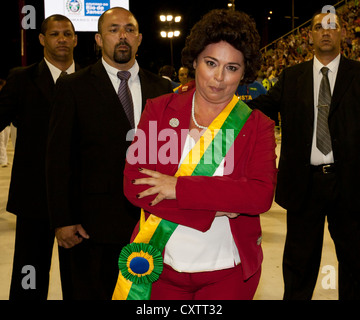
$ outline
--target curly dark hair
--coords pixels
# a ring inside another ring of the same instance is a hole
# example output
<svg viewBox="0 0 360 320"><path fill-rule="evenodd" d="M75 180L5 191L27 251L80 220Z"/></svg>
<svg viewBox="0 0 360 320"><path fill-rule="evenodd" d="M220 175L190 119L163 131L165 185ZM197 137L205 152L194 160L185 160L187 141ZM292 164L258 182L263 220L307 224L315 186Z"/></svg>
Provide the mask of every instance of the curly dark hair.
<svg viewBox="0 0 360 320"><path fill-rule="evenodd" d="M250 16L243 12L224 9L215 9L204 15L202 19L195 24L191 30L190 34L186 39L185 46L182 51L182 64L190 70L194 70L193 63L206 46L213 43L217 43L221 41L226 41L235 48L243 53L245 64L245 74L241 84L247 84L253 82L257 77L257 73L260 67L261 58L259 44L260 46L260 38L254 21Z"/></svg>

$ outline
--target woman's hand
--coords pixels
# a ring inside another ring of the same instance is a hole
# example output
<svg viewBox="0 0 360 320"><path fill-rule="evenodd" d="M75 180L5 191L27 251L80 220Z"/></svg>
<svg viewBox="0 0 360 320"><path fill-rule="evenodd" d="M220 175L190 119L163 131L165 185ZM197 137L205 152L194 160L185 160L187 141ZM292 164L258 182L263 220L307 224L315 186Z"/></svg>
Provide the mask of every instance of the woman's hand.
<svg viewBox="0 0 360 320"><path fill-rule="evenodd" d="M236 218L238 217L239 213L235 213L225 212L218 211L215 216L218 217L222 216L226 216L231 219Z"/></svg>
<svg viewBox="0 0 360 320"><path fill-rule="evenodd" d="M153 206L165 199L176 199L176 191L177 177L167 175L159 173L159 172L147 169L139 168L139 171L144 174L149 176L149 177L137 179L132 181L133 184L138 185L147 185L151 186L151 187L138 194L136 197L140 199L149 196L157 194L156 198L149 205Z"/></svg>

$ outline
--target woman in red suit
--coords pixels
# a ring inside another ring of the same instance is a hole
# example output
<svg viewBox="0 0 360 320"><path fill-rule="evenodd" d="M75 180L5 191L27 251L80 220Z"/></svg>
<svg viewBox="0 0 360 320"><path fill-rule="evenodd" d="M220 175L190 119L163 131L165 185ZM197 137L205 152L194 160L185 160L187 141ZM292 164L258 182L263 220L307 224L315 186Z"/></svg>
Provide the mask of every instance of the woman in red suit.
<svg viewBox="0 0 360 320"><path fill-rule="evenodd" d="M163 257L163 269L159 279L152 284L151 299L253 299L259 280L262 261L260 215L271 207L276 179L274 123L259 111L252 111L234 95L239 83L250 83L255 79L259 63L259 37L253 20L243 13L229 10L213 10L203 17L193 28L182 53L182 62L186 67L195 69L196 88L182 95L172 94L149 100L139 124L133 144L128 150L124 184L125 195L134 204L142 208L148 223L149 216L171 224L174 228L167 236L161 235L161 239L167 238L159 249ZM133 241L138 242L139 225L135 230Z"/></svg>

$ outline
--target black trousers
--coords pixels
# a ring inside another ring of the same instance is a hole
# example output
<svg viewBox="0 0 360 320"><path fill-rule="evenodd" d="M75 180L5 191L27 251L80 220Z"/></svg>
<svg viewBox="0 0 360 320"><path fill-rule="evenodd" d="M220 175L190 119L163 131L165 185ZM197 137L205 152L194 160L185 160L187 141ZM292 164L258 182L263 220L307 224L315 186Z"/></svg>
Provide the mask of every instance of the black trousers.
<svg viewBox="0 0 360 320"><path fill-rule="evenodd" d="M86 240L70 249L64 249L69 252L71 280L70 278L71 287L69 291L71 291L71 295L70 299L75 300L111 300L117 280L119 271L118 264L119 255L123 247L129 243L128 239L124 240L124 242L120 244L107 244L95 243L90 239Z"/></svg>
<svg viewBox="0 0 360 320"><path fill-rule="evenodd" d="M337 186L336 173L325 174L318 172L312 173L310 190L306 201L301 209L287 212L287 232L283 260L283 273L285 290L284 295L284 300L311 300L317 279L321 260L325 219L327 217L329 232L334 242L339 266L338 284L339 292L339 299L344 300L360 299L360 207L358 212L351 212L346 209L346 204L341 203Z"/></svg>
<svg viewBox="0 0 360 320"><path fill-rule="evenodd" d="M48 295L49 281L49 277L54 241L54 231L50 229L49 222L45 220L21 217L17 217L16 226L15 247L14 254L12 275L9 298L11 300L46 300ZM67 280L69 277L69 266L68 253L64 249L59 247L59 261L62 287L63 295L63 299L66 299L68 295L65 289L69 287Z"/></svg>

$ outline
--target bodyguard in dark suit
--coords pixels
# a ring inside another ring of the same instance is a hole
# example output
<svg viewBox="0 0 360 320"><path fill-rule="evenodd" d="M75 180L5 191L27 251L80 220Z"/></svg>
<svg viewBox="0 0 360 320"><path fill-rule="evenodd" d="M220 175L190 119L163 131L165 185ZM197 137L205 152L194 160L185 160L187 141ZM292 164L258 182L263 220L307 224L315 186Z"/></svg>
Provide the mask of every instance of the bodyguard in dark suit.
<svg viewBox="0 0 360 320"><path fill-rule="evenodd" d="M45 159L50 109L53 98L55 82L62 72L72 73L76 70L73 58L73 51L78 42L73 25L69 19L60 15L54 15L44 20L39 37L40 42L44 49L44 59L39 62L27 67L14 69L10 74L0 96L0 126L1 130L12 122L17 128L17 138L7 207L7 211L17 215L15 248L12 278L10 292L10 299L46 299L48 293L49 275L54 239L54 230L50 228L46 192L45 167ZM27 274L25 267L29 265L34 267L34 275L30 288L23 288L22 281ZM60 269L64 267L64 261L61 257L60 249Z"/></svg>
<svg viewBox="0 0 360 320"><path fill-rule="evenodd" d="M60 245L68 249L71 255L73 282L73 299L111 299L118 273L117 263L119 254L123 246L129 243L131 233L139 218L140 212L126 200L123 191L123 175L126 153L132 137L131 130L136 128L146 100L172 91L170 82L140 68L135 58L142 36L139 32L138 23L132 13L122 8L111 8L99 18L99 31L96 35L96 41L102 50L102 59L85 69L58 82L56 97L50 124L47 164L47 177L49 202L52 224L56 229L56 236ZM125 103L120 102L118 89L122 80L118 78L118 71L127 71L130 76L128 83L131 92L133 117L131 121L124 109Z"/></svg>
<svg viewBox="0 0 360 320"><path fill-rule="evenodd" d="M332 18L336 21L334 28L329 24L330 20L324 19L327 14L316 14L312 21L310 36L313 42L315 56L312 60L284 70L278 82L269 93L250 102L251 107L259 108L270 115L273 111L280 111L282 123L282 137L276 197L276 202L287 210L287 233L283 261L283 273L285 285L284 299L311 299L318 275L322 251L324 223L327 217L330 233L335 245L339 268L339 299L360 299L360 190L358 186L360 179L360 171L358 167L360 160L360 63L349 60L340 55L340 42L345 33L338 15ZM327 131L331 134L328 144L329 150L324 152L320 143L324 137L320 134ZM321 108L328 105L329 109L328 119L322 123ZM330 100L324 103L328 95ZM329 94L324 89L328 88Z"/></svg>

